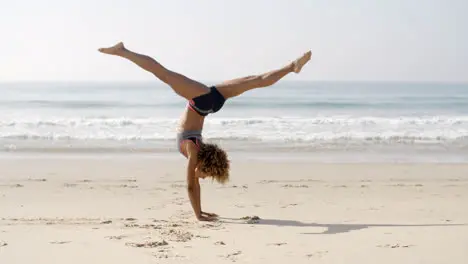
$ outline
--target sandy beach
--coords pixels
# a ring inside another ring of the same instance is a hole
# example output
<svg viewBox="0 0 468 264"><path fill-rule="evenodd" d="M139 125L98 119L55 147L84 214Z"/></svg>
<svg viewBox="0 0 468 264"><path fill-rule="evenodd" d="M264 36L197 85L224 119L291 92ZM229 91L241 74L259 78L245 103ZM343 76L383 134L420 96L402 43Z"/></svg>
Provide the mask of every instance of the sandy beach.
<svg viewBox="0 0 468 264"><path fill-rule="evenodd" d="M186 194L182 159L170 159L127 157L106 158L16 158L0 160L0 264L45 263L91 264L96 263L282 263L286 261L297 263L467 263L468 257L468 164L333 164L297 162L234 161L231 182L224 187L208 180L202 181L202 209L220 215L219 222L196 222Z"/></svg>

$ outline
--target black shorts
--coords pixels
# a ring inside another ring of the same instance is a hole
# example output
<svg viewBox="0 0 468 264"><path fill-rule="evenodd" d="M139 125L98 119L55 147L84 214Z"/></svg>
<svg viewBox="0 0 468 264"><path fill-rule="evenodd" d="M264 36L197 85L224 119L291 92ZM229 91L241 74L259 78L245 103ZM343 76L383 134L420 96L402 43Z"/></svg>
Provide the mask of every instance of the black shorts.
<svg viewBox="0 0 468 264"><path fill-rule="evenodd" d="M226 100L220 92L214 87L210 87L210 91L207 93L196 97L189 101L189 108L193 110L202 116L206 116L209 114L217 112L221 109L224 104Z"/></svg>

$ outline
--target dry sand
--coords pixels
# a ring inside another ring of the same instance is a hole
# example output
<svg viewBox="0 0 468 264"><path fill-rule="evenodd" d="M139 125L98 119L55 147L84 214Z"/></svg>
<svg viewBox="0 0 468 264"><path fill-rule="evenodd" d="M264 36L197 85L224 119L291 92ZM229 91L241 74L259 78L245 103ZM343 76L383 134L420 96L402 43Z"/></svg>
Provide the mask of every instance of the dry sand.
<svg viewBox="0 0 468 264"><path fill-rule="evenodd" d="M58 263L76 264L111 263L115 264L172 263L315 263L409 263L468 264L468 165L443 164L309 164L298 162L282 162L240 161L233 164L232 181L224 187L208 180L202 181L202 206L205 211L218 213L222 218L217 222L196 222L187 197L184 180L184 164L182 159L173 160L125 158L96 159L83 157L74 159L45 158L31 159L0 159L0 264L47 264ZM258 216L261 220L240 219L246 216Z"/></svg>

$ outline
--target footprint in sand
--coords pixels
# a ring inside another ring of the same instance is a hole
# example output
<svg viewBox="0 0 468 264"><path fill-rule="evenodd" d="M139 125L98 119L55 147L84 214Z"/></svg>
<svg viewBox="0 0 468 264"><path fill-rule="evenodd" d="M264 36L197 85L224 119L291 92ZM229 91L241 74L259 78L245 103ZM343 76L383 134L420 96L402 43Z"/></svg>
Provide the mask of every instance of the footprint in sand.
<svg viewBox="0 0 468 264"><path fill-rule="evenodd" d="M127 237L126 235L120 235L116 236L110 236L104 237L109 239L112 240L120 240L124 238L128 238Z"/></svg>
<svg viewBox="0 0 468 264"><path fill-rule="evenodd" d="M134 218L128 217L130 218L126 218L123 220L128 221L138 221L136 220L138 219Z"/></svg>
<svg viewBox="0 0 468 264"><path fill-rule="evenodd" d="M38 179L32 178L28 178L27 181L36 182L45 182L48 180L43 178Z"/></svg>
<svg viewBox="0 0 468 264"><path fill-rule="evenodd" d="M294 203L290 204L282 206L282 208L284 208L296 206L299 205L297 203Z"/></svg>
<svg viewBox="0 0 468 264"><path fill-rule="evenodd" d="M128 242L124 244L127 246L141 248L154 248L162 246L165 246L169 244L164 240L161 241L148 241L140 243Z"/></svg>
<svg viewBox="0 0 468 264"><path fill-rule="evenodd" d="M242 217L241 220L245 220L247 224L254 224L259 223L260 219L258 216L244 216L246 217Z"/></svg>
<svg viewBox="0 0 468 264"><path fill-rule="evenodd" d="M181 255L172 253L167 250L162 249L157 252L153 253L153 256L160 259L166 259L170 258L172 259L176 258L180 259L182 258L186 258L186 257Z"/></svg>
<svg viewBox="0 0 468 264"><path fill-rule="evenodd" d="M116 187L123 188L138 188L138 185L133 185L123 184Z"/></svg>
<svg viewBox="0 0 468 264"><path fill-rule="evenodd" d="M279 181L271 180L263 180L258 182L256 182L260 184L264 184L275 183Z"/></svg>
<svg viewBox="0 0 468 264"><path fill-rule="evenodd" d="M335 188L346 188L349 186L345 185L335 185L331 187Z"/></svg>
<svg viewBox="0 0 468 264"><path fill-rule="evenodd" d="M179 242L186 242L190 241L193 237L193 234L190 232L182 230L176 229L170 229L166 230L161 231L161 235L165 238L170 241Z"/></svg>
<svg viewBox="0 0 468 264"><path fill-rule="evenodd" d="M280 186L283 188L309 188L309 186L307 185L301 184L303 185L297 185L288 184Z"/></svg>
<svg viewBox="0 0 468 264"><path fill-rule="evenodd" d="M313 257L317 257L321 258L322 257L328 253L328 251L318 251L316 252L311 254L305 255L309 258Z"/></svg>
<svg viewBox="0 0 468 264"><path fill-rule="evenodd" d="M246 189L249 187L246 185L239 186L237 185L230 185L232 186L222 187L220 188L241 188Z"/></svg>
<svg viewBox="0 0 468 264"><path fill-rule="evenodd" d="M139 227L145 229L162 229L162 226L161 225L151 224L143 224L145 225L140 225ZM134 224L137 226L138 227L138 224Z"/></svg>
<svg viewBox="0 0 468 264"><path fill-rule="evenodd" d="M237 256L243 253L241 252L243 251L238 251L231 253L224 256L221 256L226 258L228 259L231 259L232 261L236 261Z"/></svg>
<svg viewBox="0 0 468 264"><path fill-rule="evenodd" d="M213 230L221 230L226 228L226 227L222 225L222 221L217 220L209 223L204 223L200 224L201 229L202 228L205 228Z"/></svg>
<svg viewBox="0 0 468 264"><path fill-rule="evenodd" d="M243 251L237 251L235 252L227 255L227 257L228 257L240 255L242 252Z"/></svg>
<svg viewBox="0 0 468 264"><path fill-rule="evenodd" d="M377 247L384 248L407 248L415 246L413 245L401 245L398 243L394 244L389 244L381 245L377 245Z"/></svg>

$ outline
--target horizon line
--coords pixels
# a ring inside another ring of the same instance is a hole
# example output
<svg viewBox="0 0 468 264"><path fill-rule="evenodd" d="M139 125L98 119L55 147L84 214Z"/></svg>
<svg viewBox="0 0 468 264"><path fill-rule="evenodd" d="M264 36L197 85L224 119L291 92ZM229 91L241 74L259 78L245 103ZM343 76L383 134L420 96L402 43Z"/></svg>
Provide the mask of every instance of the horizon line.
<svg viewBox="0 0 468 264"><path fill-rule="evenodd" d="M422 80L327 80L282 80L282 83L314 83L312 82L318 83L322 82L323 83L394 83L417 84L461 84L468 85L468 81L444 81ZM164 85L164 83L156 79L154 80L5 80L0 80L0 84L23 83L144 83L159 82ZM211 83L222 82L225 80L201 80L202 83Z"/></svg>

